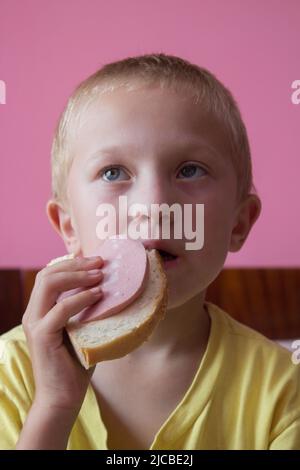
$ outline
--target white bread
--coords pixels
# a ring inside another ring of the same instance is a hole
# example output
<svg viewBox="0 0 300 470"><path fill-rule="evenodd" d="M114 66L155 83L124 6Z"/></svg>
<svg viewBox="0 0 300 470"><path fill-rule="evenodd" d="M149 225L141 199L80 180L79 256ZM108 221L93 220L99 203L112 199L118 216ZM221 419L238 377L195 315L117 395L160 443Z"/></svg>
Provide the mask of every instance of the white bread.
<svg viewBox="0 0 300 470"><path fill-rule="evenodd" d="M156 326L164 317L166 312L168 296L167 293L167 279L163 267L161 258L157 250L153 249L147 252L149 264L148 277L146 286L141 295L119 313L106 318L92 321L85 323L70 319L66 326L66 331L73 346L75 352L81 364L87 369L93 366L100 361L110 360L122 357L126 355L138 347L149 338Z"/></svg>

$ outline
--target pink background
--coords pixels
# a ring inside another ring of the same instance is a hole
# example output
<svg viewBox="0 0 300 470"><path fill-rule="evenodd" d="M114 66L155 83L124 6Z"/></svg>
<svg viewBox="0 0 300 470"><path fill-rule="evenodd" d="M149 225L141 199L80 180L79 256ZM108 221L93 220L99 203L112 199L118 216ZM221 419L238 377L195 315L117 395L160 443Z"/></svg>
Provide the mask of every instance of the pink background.
<svg viewBox="0 0 300 470"><path fill-rule="evenodd" d="M211 70L233 93L237 99L248 130L253 158L254 180L263 204L262 213L241 252L228 254L226 266L300 266L299 242L300 238L299 196L300 178L300 106L291 103L291 83L300 77L300 0L279 1L275 0L205 0L108 0L0 0L0 79L7 83L7 103L0 106L0 149L1 153L0 194L1 199L0 224L1 232L0 267L38 267L47 263L49 259L65 253L64 245L47 220L45 209L46 202L50 196L50 146L56 120L68 97L76 85L103 64L132 55L155 52L178 55Z"/></svg>

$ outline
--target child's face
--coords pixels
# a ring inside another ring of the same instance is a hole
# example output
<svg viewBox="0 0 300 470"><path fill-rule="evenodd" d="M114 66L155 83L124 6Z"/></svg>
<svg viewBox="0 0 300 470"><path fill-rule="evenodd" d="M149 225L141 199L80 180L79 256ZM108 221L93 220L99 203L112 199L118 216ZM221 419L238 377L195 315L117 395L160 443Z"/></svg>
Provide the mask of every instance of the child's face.
<svg viewBox="0 0 300 470"><path fill-rule="evenodd" d="M165 240L166 246L179 257L179 262L172 268L167 270L169 285L169 308L179 306L206 288L216 277L222 268L228 251L237 251L242 245L260 210L259 199L253 195L240 207L237 203L237 177L229 155L228 143L222 128L185 94L146 86L131 92L122 89L104 95L82 115L82 124L73 143L74 159L69 173L68 186L69 213L65 213L54 205L48 212L53 221L56 209L60 219L60 231L70 252L91 255L103 241L96 236L96 227L100 217L95 214L99 204L110 203L115 207L118 215L118 196L127 196L128 207L133 203L145 204L150 209L151 204L181 204L204 204L204 247L200 250L185 251L186 238L175 240L171 230L171 240ZM113 153L100 153L100 149L113 146L120 147ZM187 149L187 145L194 143L194 148ZM105 168L107 173L101 174ZM111 166L113 171L108 171Z"/></svg>

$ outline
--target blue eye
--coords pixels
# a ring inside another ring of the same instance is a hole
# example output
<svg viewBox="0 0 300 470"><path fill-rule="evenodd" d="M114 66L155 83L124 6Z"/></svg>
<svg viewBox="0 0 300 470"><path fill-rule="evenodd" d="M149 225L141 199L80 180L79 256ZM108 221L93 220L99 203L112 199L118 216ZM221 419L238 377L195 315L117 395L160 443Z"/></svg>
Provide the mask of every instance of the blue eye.
<svg viewBox="0 0 300 470"><path fill-rule="evenodd" d="M181 173L183 176L183 178L192 179L193 177L202 176L200 175L199 174L199 170L205 173L203 174L206 174L207 173L205 169L197 165L193 164L188 164L181 168L180 172L179 170L179 174ZM197 171L198 169L198 173L197 175Z"/></svg>
<svg viewBox="0 0 300 470"><path fill-rule="evenodd" d="M110 182L119 180L120 174L122 174L122 171L125 176L128 176L121 168L117 167L111 167L104 169L101 173L101 178L102 176L104 180ZM122 180L127 179L129 178L124 177L126 178L122 178Z"/></svg>
<svg viewBox="0 0 300 470"><path fill-rule="evenodd" d="M100 176L105 180L103 181L109 182L120 181L129 179L128 174L121 168L116 166L114 167L108 167L100 172ZM180 169L179 174L181 174L180 179L184 178L185 179L193 179L201 176L201 171L204 176L207 172L206 170L198 165L194 164L189 164L184 166ZM200 175L199 173L200 170Z"/></svg>

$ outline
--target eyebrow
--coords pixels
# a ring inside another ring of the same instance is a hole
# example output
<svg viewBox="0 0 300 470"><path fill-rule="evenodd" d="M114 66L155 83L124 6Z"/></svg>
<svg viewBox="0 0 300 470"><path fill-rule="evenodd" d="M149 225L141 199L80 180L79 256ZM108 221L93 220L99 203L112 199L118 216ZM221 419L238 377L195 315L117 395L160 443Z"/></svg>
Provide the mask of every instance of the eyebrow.
<svg viewBox="0 0 300 470"><path fill-rule="evenodd" d="M220 157L219 152L205 141L197 140L195 141L191 140L181 142L183 141L177 143L166 151L165 153L179 154L185 151L208 150L209 152L214 158L219 159ZM100 148L96 151L91 154L88 160L88 163L98 160L101 155L110 156L126 154L128 152L136 152L137 150L136 146L126 144L128 145L113 145L105 147Z"/></svg>

